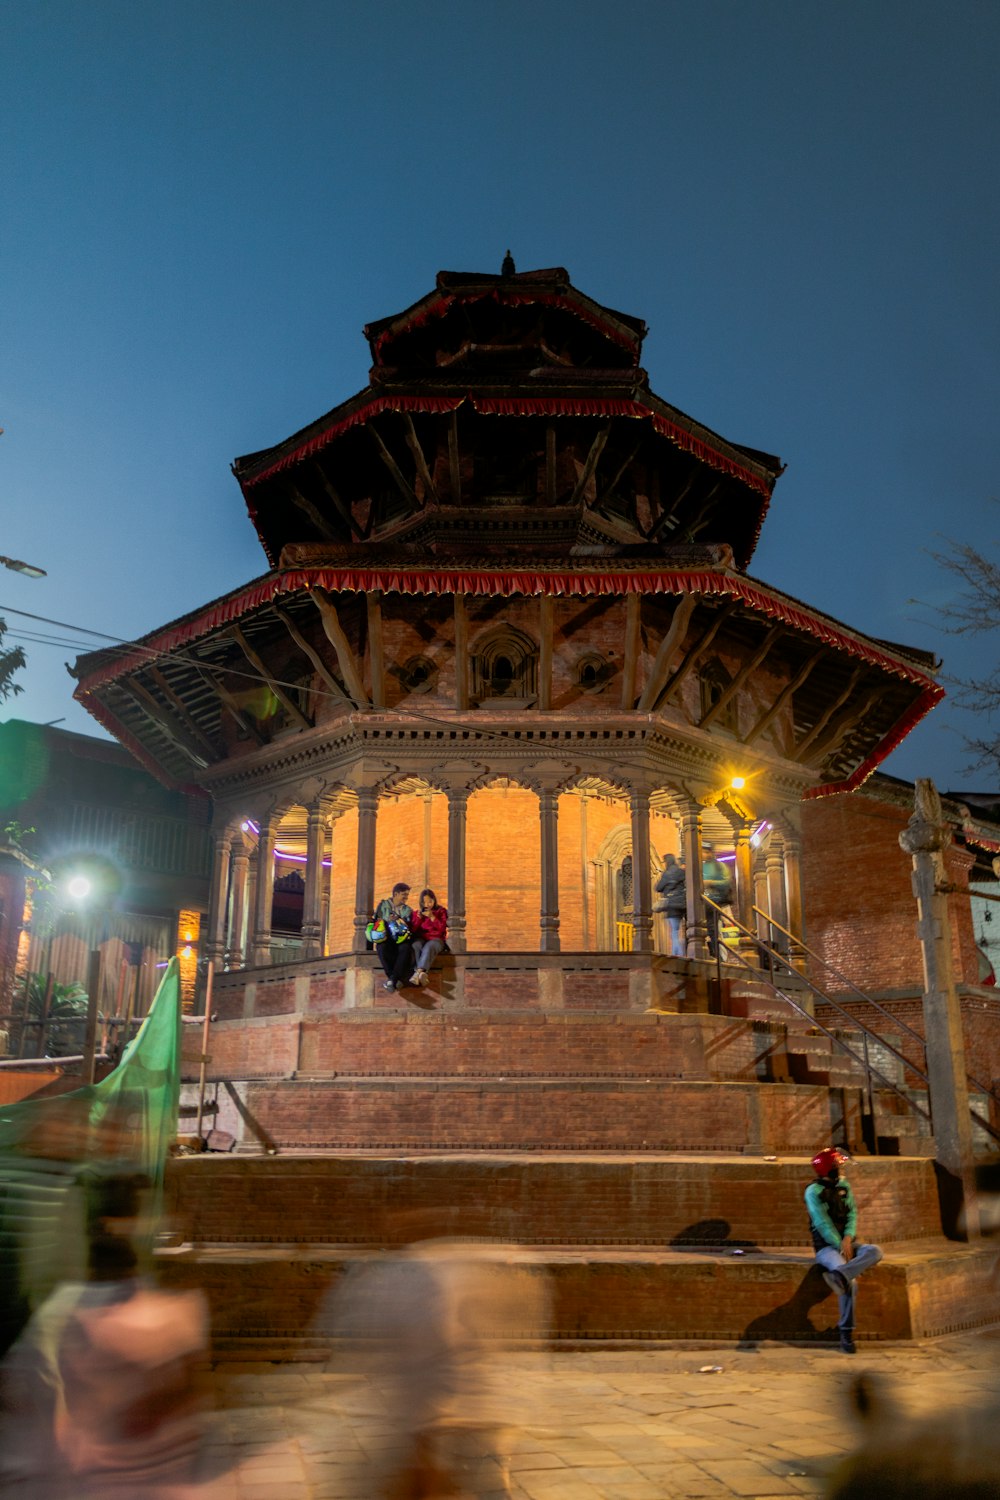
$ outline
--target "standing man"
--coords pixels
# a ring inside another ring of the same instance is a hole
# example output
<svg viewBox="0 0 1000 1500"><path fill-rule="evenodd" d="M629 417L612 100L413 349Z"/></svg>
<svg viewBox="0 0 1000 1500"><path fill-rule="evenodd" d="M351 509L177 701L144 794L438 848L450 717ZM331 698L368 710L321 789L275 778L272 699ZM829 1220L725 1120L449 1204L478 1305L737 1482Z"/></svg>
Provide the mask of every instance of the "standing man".
<svg viewBox="0 0 1000 1500"><path fill-rule="evenodd" d="M856 1277L882 1260L883 1252L879 1247L856 1242L857 1208L849 1183L841 1173L848 1161L846 1155L834 1147L819 1152L811 1161L817 1178L805 1189L805 1199L817 1264L821 1267L824 1281L839 1297L838 1331L842 1353L857 1353L853 1335L855 1324Z"/></svg>
<svg viewBox="0 0 1000 1500"><path fill-rule="evenodd" d="M720 912L715 908L728 905L732 895L729 874L725 866L716 859L713 845L705 843L703 847L702 883L703 895L716 904L705 903L708 951L713 958L718 954Z"/></svg>
<svg viewBox="0 0 1000 1500"><path fill-rule="evenodd" d="M412 970L412 927L413 911L406 902L410 887L404 882L397 882L393 888L391 897L383 899L376 908L370 928L372 941L386 975L384 990L391 992L408 979Z"/></svg>

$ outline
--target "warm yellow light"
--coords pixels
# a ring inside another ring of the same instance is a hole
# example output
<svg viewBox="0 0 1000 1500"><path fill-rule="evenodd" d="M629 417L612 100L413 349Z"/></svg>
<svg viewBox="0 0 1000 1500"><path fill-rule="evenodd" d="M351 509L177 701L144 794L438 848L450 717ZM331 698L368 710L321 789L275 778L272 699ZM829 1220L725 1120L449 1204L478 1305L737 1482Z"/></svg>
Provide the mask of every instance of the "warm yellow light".
<svg viewBox="0 0 1000 1500"><path fill-rule="evenodd" d="M735 776L731 778L730 787L734 790L742 790L746 784L746 779L742 776Z"/></svg>

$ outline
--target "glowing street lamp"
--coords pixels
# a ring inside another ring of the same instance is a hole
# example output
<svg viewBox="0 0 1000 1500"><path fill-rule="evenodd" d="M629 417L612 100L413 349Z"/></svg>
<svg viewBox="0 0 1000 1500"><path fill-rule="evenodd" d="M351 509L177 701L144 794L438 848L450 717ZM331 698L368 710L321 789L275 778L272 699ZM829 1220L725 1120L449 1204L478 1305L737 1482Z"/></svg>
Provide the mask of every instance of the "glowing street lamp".
<svg viewBox="0 0 1000 1500"><path fill-rule="evenodd" d="M75 901L84 901L91 893L93 887L90 878L81 874L73 875L68 881L66 888L68 895Z"/></svg>

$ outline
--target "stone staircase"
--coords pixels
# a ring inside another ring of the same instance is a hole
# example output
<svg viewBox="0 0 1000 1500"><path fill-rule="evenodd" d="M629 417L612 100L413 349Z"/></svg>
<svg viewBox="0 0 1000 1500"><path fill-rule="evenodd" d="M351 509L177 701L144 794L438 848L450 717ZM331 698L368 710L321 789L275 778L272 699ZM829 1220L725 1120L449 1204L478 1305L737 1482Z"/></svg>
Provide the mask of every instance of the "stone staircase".
<svg viewBox="0 0 1000 1500"><path fill-rule="evenodd" d="M564 1341L817 1339L831 1335L837 1307L811 1262L802 1197L812 1153L833 1141L863 1153L865 1071L804 1017L777 1013L724 1015L690 1012L440 1010L399 1002L323 1015L285 1013L217 1023L211 1036L209 1119L237 1139L233 1153L183 1157L171 1163L167 1192L178 1245L160 1254L170 1284L203 1284L211 1298L217 1354L269 1358L302 1357L325 1350L315 1319L327 1290L352 1262L411 1236L414 1215L432 1218L437 1232L510 1242L552 1281L557 1339ZM981 1324L995 1317L991 1254L942 1240L933 1162L894 1093L876 1093L876 1131L893 1150L915 1141L918 1153L855 1159L851 1174L866 1236L884 1246L887 1260L864 1280L862 1337L918 1337Z"/></svg>

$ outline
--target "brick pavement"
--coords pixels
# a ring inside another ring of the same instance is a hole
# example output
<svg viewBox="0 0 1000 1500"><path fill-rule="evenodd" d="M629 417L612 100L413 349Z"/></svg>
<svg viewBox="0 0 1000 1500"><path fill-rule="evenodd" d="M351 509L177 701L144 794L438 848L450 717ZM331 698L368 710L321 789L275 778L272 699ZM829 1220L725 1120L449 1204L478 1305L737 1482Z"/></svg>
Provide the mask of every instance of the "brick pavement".
<svg viewBox="0 0 1000 1500"><path fill-rule="evenodd" d="M509 1354L500 1363L517 1421L509 1440L512 1495L518 1500L679 1500L683 1498L819 1496L830 1469L855 1443L845 1395L850 1378L862 1368L883 1372L893 1380L900 1401L913 1414L980 1402L993 1392L1000 1351L1000 1329L905 1345L864 1344L854 1360L828 1348L767 1345L755 1350L680 1347ZM212 1375L216 1407L206 1460L212 1475L202 1493L214 1500L375 1500L372 1473L397 1442L375 1388L363 1374L334 1365L220 1365ZM723 1367L716 1373L701 1373L705 1365Z"/></svg>

